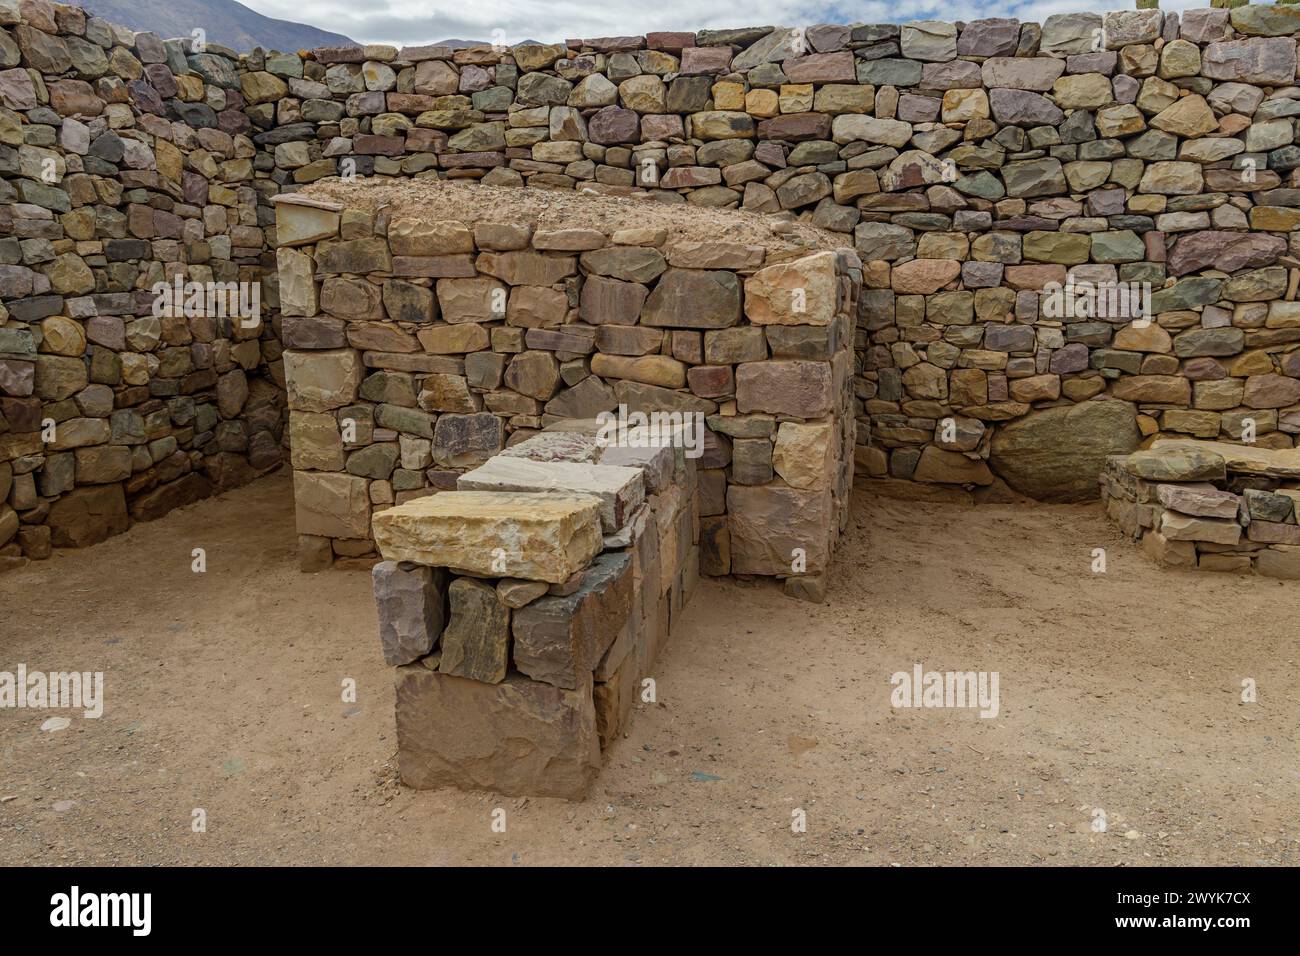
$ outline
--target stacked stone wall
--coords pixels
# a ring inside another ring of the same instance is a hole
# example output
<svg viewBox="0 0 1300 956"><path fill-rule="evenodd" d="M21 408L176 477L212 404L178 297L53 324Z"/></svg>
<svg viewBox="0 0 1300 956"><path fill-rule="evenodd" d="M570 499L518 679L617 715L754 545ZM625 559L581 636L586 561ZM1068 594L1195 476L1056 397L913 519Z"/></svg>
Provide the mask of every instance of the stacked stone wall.
<svg viewBox="0 0 1300 956"><path fill-rule="evenodd" d="M207 282L258 288L269 263L265 227L272 210L264 201L278 189L255 142L237 53L215 47L187 54L184 44L122 29L76 8L29 0L0 4L0 405L0 570L50 556L52 547L84 546L222 489L240 484L280 464L284 413L282 364L273 327L274 289L259 298L260 311L221 315L206 306ZM204 283L204 305L185 308L186 283ZM183 296L155 309L159 282L175 289L178 281Z"/></svg>
<svg viewBox="0 0 1300 956"><path fill-rule="evenodd" d="M674 444L608 445L564 421L460 477L457 489L410 501L375 515L374 528L384 558L372 571L385 662L395 665L398 760L403 782L418 788L460 787L581 798L600 766L601 758L625 730L635 704L655 700L652 664L677 624L699 580L701 516L697 462ZM624 436L653 437L642 427Z"/></svg>
<svg viewBox="0 0 1300 956"><path fill-rule="evenodd" d="M821 579L847 516L853 469L852 328L861 278L861 261L851 249L818 249L769 231L757 218L733 213L735 230L750 228L768 243L701 238L690 216L671 211L649 222L628 201L570 200L561 211L529 212L516 191L435 184L391 188L338 184L277 200L281 299L298 525L306 567L370 554L370 518L389 506L456 487L465 471L548 428L576 419L647 423L632 416L672 415L691 425L689 452L699 471L704 573L797 577L805 589ZM614 215L613 224L580 226L584 212L591 221ZM809 230L807 241L833 242L835 237ZM726 215L713 216L724 233L733 225Z"/></svg>
<svg viewBox="0 0 1300 956"><path fill-rule="evenodd" d="M1300 499L1300 452L1210 441L1160 439L1147 449L1109 459L1099 481L1107 513L1125 535L1139 542L1143 553L1158 564L1171 568L1261 575L1275 578L1300 579L1300 532L1295 505Z"/></svg>
<svg viewBox="0 0 1300 956"><path fill-rule="evenodd" d="M0 247L0 564L48 555L51 543L83 544L273 467L284 435L271 198L326 178L443 178L630 196L697 207L731 207L801 219L843 236L865 262L854 336L858 474L884 479L1020 492L1053 500L1092 497L1103 459L1167 435L1292 447L1300 428L1296 227L1300 206L1296 49L1300 12L1290 6L1051 15L1041 26L1009 19L720 30L465 49L362 47L294 53L238 52L123 30L77 9L34 0L2 0L0 31ZM154 282L180 274L189 281L262 281L263 324L251 334L207 316L150 323ZM1070 280L1147 288L1151 319L1059 313L1043 290ZM49 439L37 426L52 420L66 435Z"/></svg>

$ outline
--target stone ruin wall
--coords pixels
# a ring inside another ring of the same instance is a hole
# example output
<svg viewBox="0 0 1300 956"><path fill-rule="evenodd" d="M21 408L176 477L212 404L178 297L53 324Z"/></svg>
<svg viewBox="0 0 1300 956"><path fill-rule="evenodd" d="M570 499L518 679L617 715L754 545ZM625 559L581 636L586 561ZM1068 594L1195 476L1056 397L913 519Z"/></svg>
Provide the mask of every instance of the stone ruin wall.
<svg viewBox="0 0 1300 956"><path fill-rule="evenodd" d="M581 799L607 751L625 730L655 662L698 584L702 562L701 534L708 519L702 515L698 463L679 446L601 447L594 437L580 432L550 431L537 434L461 476L457 489L419 498L376 513L373 528L383 560L371 569L385 663L394 665L398 767L403 783L421 789L449 786Z"/></svg>
<svg viewBox="0 0 1300 956"><path fill-rule="evenodd" d="M286 423L274 279L264 283L264 324L254 339L205 318L150 324L148 287L178 270L191 279L269 276L274 267L271 196L334 175L481 179L487 183L649 194L651 199L796 214L853 242L866 265L856 333L859 474L999 491L1000 481L1040 498L1090 497L1103 459L1161 435L1239 439L1248 421L1266 447L1293 446L1300 389L1292 230L1297 218L1296 47L1300 13L1287 6L1050 16L1042 26L1010 20L712 31L570 41L508 50L370 47L283 54L192 51L41 0L0 1L0 158L6 238L0 240L0 564L48 555L50 543L85 544L173 506L275 467ZM1046 317L1039 292L1071 270L1077 277L1152 283L1155 324ZM66 436L47 448L36 426L53 418Z"/></svg>
<svg viewBox="0 0 1300 956"><path fill-rule="evenodd" d="M862 265L852 249L834 249L835 236L810 229L785 237L756 217L712 213L707 231L686 210L648 210L641 216L625 202L593 198L530 211L517 191L443 184L331 184L277 200L282 323L300 549L307 570L358 557L370 566L372 516L421 496L466 486L464 473L546 429L563 431L611 412L697 416L701 427L691 461L697 471L702 573L798 576L799 587L817 586L848 516L854 462L853 331Z"/></svg>
<svg viewBox="0 0 1300 956"><path fill-rule="evenodd" d="M267 124L272 116L243 96L234 52L215 48L187 57L180 43L118 28L75 7L8 0L0 4L0 410L0 571L50 556L52 547L86 546L211 493L246 482L280 464L284 416L282 360L271 322L274 294L263 298L261 323L250 326L213 316L155 316L151 288L160 281L257 282L272 264L265 227L273 213L265 200L278 190L266 154L252 140L255 119Z"/></svg>

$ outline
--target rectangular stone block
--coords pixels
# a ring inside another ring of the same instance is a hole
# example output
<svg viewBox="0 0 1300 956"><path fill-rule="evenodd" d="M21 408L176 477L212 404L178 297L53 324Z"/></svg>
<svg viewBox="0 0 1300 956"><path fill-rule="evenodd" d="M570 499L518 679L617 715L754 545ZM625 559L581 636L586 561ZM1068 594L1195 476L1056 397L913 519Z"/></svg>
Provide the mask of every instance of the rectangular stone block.
<svg viewBox="0 0 1300 956"><path fill-rule="evenodd" d="M669 445L633 445L628 442L641 440L625 436L623 442L605 448L600 458L601 466L633 468L641 470L644 489L647 494L657 493L671 483L675 467L675 449Z"/></svg>
<svg viewBox="0 0 1300 956"><path fill-rule="evenodd" d="M759 486L732 485L727 491L727 508L730 537L732 573L786 576L797 573L815 573L825 570L829 560L829 541L833 528L831 491L827 490L800 490L777 485Z"/></svg>
<svg viewBox="0 0 1300 956"><path fill-rule="evenodd" d="M439 667L440 672L488 683L498 683L505 678L509 663L510 611L497 597L497 588L470 578L458 578L447 588L451 612L450 620L442 638L442 650Z"/></svg>
<svg viewBox="0 0 1300 956"><path fill-rule="evenodd" d="M1235 545L1240 541L1242 528L1236 522L1211 518L1199 518L1181 515L1167 510L1161 517L1160 532L1168 541L1206 541L1220 544Z"/></svg>
<svg viewBox="0 0 1300 956"><path fill-rule="evenodd" d="M316 351L288 351L284 353L284 367L290 408L299 411L321 412L344 406L355 401L364 373L360 352L350 349L333 349Z"/></svg>
<svg viewBox="0 0 1300 956"><path fill-rule="evenodd" d="M403 783L417 789L459 788L487 790L511 796L538 795L582 800L600 765L600 754L589 674L579 687L568 690L513 675L494 685L435 672L416 662L396 669L396 717L399 772Z"/></svg>
<svg viewBox="0 0 1300 956"><path fill-rule="evenodd" d="M1183 485L1161 484L1157 486L1157 495L1159 500L1165 507L1186 515L1215 518L1232 519L1236 518L1241 499L1237 495L1216 489L1207 483L1202 485Z"/></svg>
<svg viewBox="0 0 1300 956"><path fill-rule="evenodd" d="M383 561L372 567L372 582L379 620L379 634L385 662L390 665L404 665L430 653L437 645L446 622L446 570L406 563Z"/></svg>
<svg viewBox="0 0 1300 956"><path fill-rule="evenodd" d="M1279 579L1300 580L1300 547L1274 545L1259 552L1257 559L1257 570L1262 575Z"/></svg>
<svg viewBox="0 0 1300 956"><path fill-rule="evenodd" d="M1254 542L1269 544L1278 544L1295 546L1300 545L1300 525L1282 523L1270 521L1253 520L1246 530L1248 539Z"/></svg>
<svg viewBox="0 0 1300 956"><path fill-rule="evenodd" d="M587 566L601 548L600 500L589 495L455 491L422 497L376 514L372 525L380 555L389 560L407 561L485 577L509 577L560 584Z"/></svg>
<svg viewBox="0 0 1300 956"><path fill-rule="evenodd" d="M294 474L295 507L298 533L335 538L365 538L369 536L370 514L371 509L367 480L362 477L339 473L298 472Z"/></svg>
<svg viewBox="0 0 1300 956"><path fill-rule="evenodd" d="M495 456L481 466L461 476L457 483L460 490L483 491L555 492L592 496L600 500L602 525L606 533L617 531L644 499L645 493L641 470L636 468L558 461L538 461L508 456Z"/></svg>
<svg viewBox="0 0 1300 956"><path fill-rule="evenodd" d="M340 204L289 194L277 196L272 200L276 206L276 241L279 246L299 246L330 238L338 233L342 208Z"/></svg>
<svg viewBox="0 0 1300 956"><path fill-rule="evenodd" d="M736 371L736 392L737 410L742 414L762 412L808 419L821 417L830 413L834 405L833 377L830 363L792 360L775 360L739 364Z"/></svg>
<svg viewBox="0 0 1300 956"><path fill-rule="evenodd" d="M600 556L586 572L577 591L570 595L544 597L515 612L513 624L515 667L529 677L564 688L580 687L622 631L631 614L633 586L630 556L623 552L610 552Z"/></svg>

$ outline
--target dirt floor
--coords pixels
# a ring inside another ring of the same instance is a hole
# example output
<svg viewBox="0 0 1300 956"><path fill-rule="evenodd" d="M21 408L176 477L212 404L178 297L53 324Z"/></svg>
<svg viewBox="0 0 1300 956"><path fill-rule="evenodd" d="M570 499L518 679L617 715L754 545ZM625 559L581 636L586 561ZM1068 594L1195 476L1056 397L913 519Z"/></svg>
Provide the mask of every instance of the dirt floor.
<svg viewBox="0 0 1300 956"><path fill-rule="evenodd" d="M586 803L404 789L395 778L391 672L381 662L366 572L297 572L289 479L279 474L110 540L0 577L0 669L104 671L105 715L42 731L51 711L0 710L0 863L7 864L1034 864L1295 864L1300 858L1295 825L1299 667L1295 642L1300 588L1289 582L1156 570L1106 524L1098 507L979 507L873 500L864 491L837 559L831 598L823 607L794 602L773 587L706 581L655 669L659 703L641 706ZM1002 711L993 720L952 709L891 710L889 676L919 663L927 670L998 671ZM1257 681L1258 702L1241 702L1242 679ZM1097 546L1107 550L1107 572L1090 570ZM190 570L196 547L206 549L207 572ZM492 831L494 809L505 809L506 833ZM357 703L341 700L346 679L356 681ZM192 832L195 809L206 811L206 832ZM1094 809L1105 811L1107 830L1093 832ZM792 832L796 809L806 814L807 832Z"/></svg>

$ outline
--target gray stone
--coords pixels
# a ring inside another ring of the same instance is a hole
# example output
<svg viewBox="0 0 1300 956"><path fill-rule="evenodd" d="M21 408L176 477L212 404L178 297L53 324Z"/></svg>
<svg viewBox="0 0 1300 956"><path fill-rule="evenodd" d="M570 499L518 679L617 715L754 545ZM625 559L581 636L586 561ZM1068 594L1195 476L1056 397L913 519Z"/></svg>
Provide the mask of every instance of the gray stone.
<svg viewBox="0 0 1300 956"><path fill-rule="evenodd" d="M379 621L379 632L385 663L391 665L407 664L433 651L437 646L446 621L446 569L427 567L404 562L382 561L372 567L372 581Z"/></svg>

